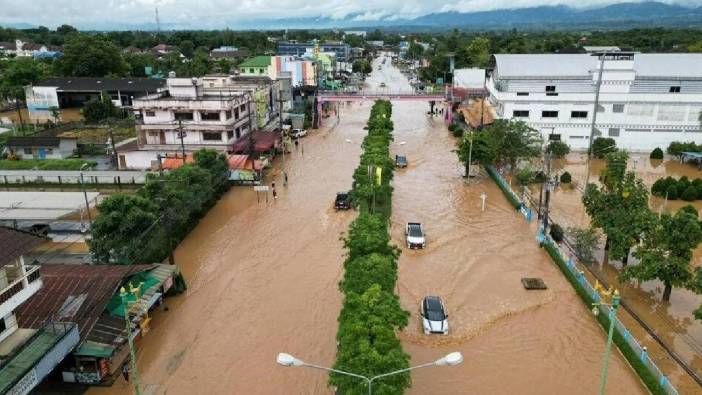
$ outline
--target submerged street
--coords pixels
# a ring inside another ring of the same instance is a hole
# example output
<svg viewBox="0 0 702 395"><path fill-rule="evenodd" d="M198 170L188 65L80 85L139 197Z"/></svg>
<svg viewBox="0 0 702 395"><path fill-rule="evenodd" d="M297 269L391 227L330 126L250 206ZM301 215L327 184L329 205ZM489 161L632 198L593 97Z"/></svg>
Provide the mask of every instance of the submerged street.
<svg viewBox="0 0 702 395"><path fill-rule="evenodd" d="M412 373L411 394L594 394L598 389L606 336L547 254L539 248L527 222L511 208L495 184L483 174L466 184L454 151L454 139L439 116L429 117L427 102L393 102L394 140L390 151L408 156L409 167L395 171L391 233L395 244L403 250L399 260L398 293L404 308L412 313L409 326L399 335L413 365L432 361L452 351L461 351L466 361L456 367L420 369ZM337 285L342 276L343 249L339 238L356 215L354 211L336 213L332 206L335 193L350 188L371 103L340 105L338 114L324 119L324 126L302 139L300 149L285 156L289 185L285 188L280 173L266 182L275 181L279 199L257 197L251 187L233 187L176 250L176 259L190 287L185 294L165 301L169 310L155 313L152 329L139 345L138 365L145 394L331 394L326 373L308 368L285 368L274 363L277 352L288 352L308 362L330 367L334 364L337 320L342 301ZM426 295L441 296L448 310L451 332L446 335L423 335L418 312L420 301ZM644 394L644 386L615 348L610 362L608 394ZM410 90L407 79L387 61L378 72L379 58L367 82L369 91L385 83L388 91ZM410 251L404 248L403 228L406 222L422 222L427 232L427 249ZM121 378L110 388L92 388L90 394L131 394L131 387ZM521 277L542 277L549 289L544 291L525 291L520 283ZM488 193L485 211L480 210L480 193ZM284 165L277 159L277 170Z"/></svg>

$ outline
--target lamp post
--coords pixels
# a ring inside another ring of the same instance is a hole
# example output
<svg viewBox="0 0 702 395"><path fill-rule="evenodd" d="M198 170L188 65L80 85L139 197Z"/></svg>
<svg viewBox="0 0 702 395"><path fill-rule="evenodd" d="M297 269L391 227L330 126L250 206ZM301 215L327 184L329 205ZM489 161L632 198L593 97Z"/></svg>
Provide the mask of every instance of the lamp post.
<svg viewBox="0 0 702 395"><path fill-rule="evenodd" d="M141 395L140 381L136 361L136 354L131 334L132 330L131 321L129 314L129 305L138 302L131 302L127 299L130 294L134 294L138 298L140 297L142 284L136 287L131 287L131 284L129 284L130 291L128 293L123 286L120 290L120 296L124 309L124 317L126 325L128 344L130 351L130 372L131 374L133 387L136 395Z"/></svg>
<svg viewBox="0 0 702 395"><path fill-rule="evenodd" d="M279 353L276 360L278 364L288 367L298 367L303 366L327 371L349 376L364 380L366 381L368 389L368 394L372 395L372 385L374 381L381 378L398 374L421 368L433 366L454 366L463 362L463 355L459 352L453 352L435 361L387 373L374 376L369 378L365 376L335 369L307 363L298 359L291 355L286 353Z"/></svg>
<svg viewBox="0 0 702 395"><path fill-rule="evenodd" d="M603 296L612 296L612 304L597 302L599 303L593 303L593 314L597 315L599 312L598 306L608 306L611 308L608 316L609 318L609 322L608 337L606 345L605 353L603 357L603 362L599 394L604 395L605 393L608 371L609 358L611 353L611 347L613 338L614 322L615 322L617 309L620 303L620 295L618 290L611 291L613 290L606 291L602 290L598 283L595 288L598 292L601 292Z"/></svg>

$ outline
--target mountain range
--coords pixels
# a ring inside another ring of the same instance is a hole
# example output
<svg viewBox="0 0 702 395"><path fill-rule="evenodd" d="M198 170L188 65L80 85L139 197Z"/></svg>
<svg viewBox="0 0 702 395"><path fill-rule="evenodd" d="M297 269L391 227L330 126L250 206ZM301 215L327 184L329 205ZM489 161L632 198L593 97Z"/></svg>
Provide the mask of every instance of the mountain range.
<svg viewBox="0 0 702 395"><path fill-rule="evenodd" d="M292 29L329 29L334 28L351 29L356 28L368 30L374 28L408 31L425 30L442 30L456 28L476 30L527 29L583 29L587 28L608 29L620 29L657 26L670 27L702 27L702 6L692 7L656 2L640 2L636 3L622 3L599 7L582 9L560 5L473 12L449 12L433 13L410 19L396 19L389 17L377 20L364 20L360 14L352 14L343 19L334 19L322 17L266 19L257 19L245 21L237 20L230 21L223 26L235 30ZM90 24L76 24L80 30L156 30L155 23L135 24L118 23L106 21L97 21ZM197 27L166 22L161 24L161 30L194 29L202 29L201 25ZM33 27L29 23L4 24L0 20L0 26L22 28Z"/></svg>

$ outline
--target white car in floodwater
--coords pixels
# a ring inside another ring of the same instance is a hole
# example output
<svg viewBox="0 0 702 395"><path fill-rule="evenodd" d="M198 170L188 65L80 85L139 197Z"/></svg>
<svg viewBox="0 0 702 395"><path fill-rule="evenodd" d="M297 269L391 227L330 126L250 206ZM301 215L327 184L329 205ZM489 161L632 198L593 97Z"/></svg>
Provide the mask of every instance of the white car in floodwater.
<svg viewBox="0 0 702 395"><path fill-rule="evenodd" d="M442 301L440 297L436 296L426 296L423 301L420 308L420 312L422 319L423 330L425 334L448 334L449 329L448 320L448 314L447 314Z"/></svg>
<svg viewBox="0 0 702 395"><path fill-rule="evenodd" d="M414 248L421 248L423 249L426 245L426 236L424 232L423 227L420 223L407 223L405 232L407 248L413 249Z"/></svg>

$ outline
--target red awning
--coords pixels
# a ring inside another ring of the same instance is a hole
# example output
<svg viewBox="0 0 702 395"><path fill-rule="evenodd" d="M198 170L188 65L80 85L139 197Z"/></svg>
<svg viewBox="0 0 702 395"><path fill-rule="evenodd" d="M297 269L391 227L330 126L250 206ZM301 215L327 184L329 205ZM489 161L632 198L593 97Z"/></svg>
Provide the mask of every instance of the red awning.
<svg viewBox="0 0 702 395"><path fill-rule="evenodd" d="M229 170L253 170L260 171L262 168L262 162L258 160L252 161L250 160L248 155L232 155L228 157Z"/></svg>
<svg viewBox="0 0 702 395"><path fill-rule="evenodd" d="M280 134L276 132L258 131L254 131L251 136L247 135L236 141L232 146L230 152L237 154L245 153L249 153L249 138L253 139L254 143L254 151L257 153L264 153L270 151L270 150L279 146L281 141Z"/></svg>

